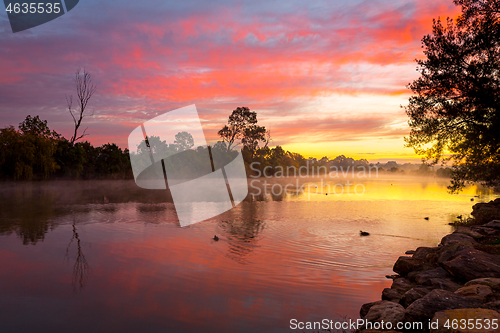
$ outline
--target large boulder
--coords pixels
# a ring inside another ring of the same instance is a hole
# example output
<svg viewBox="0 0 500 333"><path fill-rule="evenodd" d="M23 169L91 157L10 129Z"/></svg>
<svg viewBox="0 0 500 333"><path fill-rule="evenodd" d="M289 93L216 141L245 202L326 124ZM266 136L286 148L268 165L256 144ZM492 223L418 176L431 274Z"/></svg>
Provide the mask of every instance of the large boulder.
<svg viewBox="0 0 500 333"><path fill-rule="evenodd" d="M461 295L467 297L471 297L480 300L481 302L485 302L488 296L492 294L493 292L491 288L489 286L485 285L478 284L476 285L472 285L463 287L455 291L455 294Z"/></svg>
<svg viewBox="0 0 500 333"><path fill-rule="evenodd" d="M399 291L403 293L407 291L413 287L414 285L410 280L406 278L399 277L394 279L393 280L393 284L392 282L391 288Z"/></svg>
<svg viewBox="0 0 500 333"><path fill-rule="evenodd" d="M496 236L500 235L500 230L499 230L492 228L481 226L475 226L471 227L473 230L486 236Z"/></svg>
<svg viewBox="0 0 500 333"><path fill-rule="evenodd" d="M387 302L380 303L371 307L366 315L363 319L370 322L385 322L383 323L391 322L395 327L397 323L402 321L404 317L405 310L403 306L397 303L386 301Z"/></svg>
<svg viewBox="0 0 500 333"><path fill-rule="evenodd" d="M415 301L423 297L433 290L432 287L417 286L407 291L401 298L399 302L402 306L406 308Z"/></svg>
<svg viewBox="0 0 500 333"><path fill-rule="evenodd" d="M469 227L465 226L458 226L454 233L464 234L474 238L475 239L479 239L485 236L483 236L483 235L478 232L473 230Z"/></svg>
<svg viewBox="0 0 500 333"><path fill-rule="evenodd" d="M365 317L369 310L372 306L381 304L385 302L387 302L387 300L381 300L373 302L363 304L361 307L360 312L360 317L363 318Z"/></svg>
<svg viewBox="0 0 500 333"><path fill-rule="evenodd" d="M455 277L461 280L466 281L487 277L500 278L500 256L486 253L485 252L473 249L466 249L461 251L452 259L443 263L443 267L451 274Z"/></svg>
<svg viewBox="0 0 500 333"><path fill-rule="evenodd" d="M480 332L485 333L494 332L498 332L498 326L492 325L494 318L497 325L500 321L500 313L490 309L485 309L474 308L470 309L457 309L441 311L436 313L432 320L433 325L438 327L432 327L430 333L447 333L452 332L456 333L469 332ZM470 322L474 329L469 329L467 326ZM488 321L489 323L489 329L486 327ZM456 328L452 326L454 322L456 324ZM480 329L477 323L481 323L481 327Z"/></svg>
<svg viewBox="0 0 500 333"><path fill-rule="evenodd" d="M493 229L500 230L500 220L493 220L487 223L482 225L482 227L490 228Z"/></svg>
<svg viewBox="0 0 500 333"><path fill-rule="evenodd" d="M496 236L500 235L500 220L492 220L489 222L479 226L475 226L471 227L473 231L483 235L490 236Z"/></svg>
<svg viewBox="0 0 500 333"><path fill-rule="evenodd" d="M423 260L415 259L412 257L405 256L400 256L394 265L393 270L393 271L403 276L405 276L409 273L413 271L420 270L424 267L424 262Z"/></svg>
<svg viewBox="0 0 500 333"><path fill-rule="evenodd" d="M415 282L420 285L431 285L431 279L440 278L446 278L451 277L451 276L448 271L447 271L441 267L437 267L429 270L422 271L418 271L409 273L408 277Z"/></svg>
<svg viewBox="0 0 500 333"><path fill-rule="evenodd" d="M435 289L423 297L413 302L405 311L404 321L419 322L424 322L425 325L433 316L436 312L451 309L483 307L485 306L479 300L462 296L449 291L443 290Z"/></svg>
<svg viewBox="0 0 500 333"><path fill-rule="evenodd" d="M450 278L434 278L430 280L430 284L433 290L434 289L438 289L450 291L454 292L455 291L462 287L462 285L456 282L454 279Z"/></svg>
<svg viewBox="0 0 500 333"><path fill-rule="evenodd" d="M403 295L403 293L395 289L389 288L385 288L382 292L382 300L387 300L393 302L399 303L399 302Z"/></svg>
<svg viewBox="0 0 500 333"><path fill-rule="evenodd" d="M468 244L475 245L477 244L476 240L472 237L468 235L461 233L453 233L443 237L441 241L441 245L445 246L457 243L464 243Z"/></svg>
<svg viewBox="0 0 500 333"><path fill-rule="evenodd" d="M444 246L440 246L439 251L434 254L427 256L427 260L437 265L439 265L456 257L461 251L474 249L471 243L462 243L458 242L456 243L452 243Z"/></svg>
<svg viewBox="0 0 500 333"><path fill-rule="evenodd" d="M479 278L467 282L464 286L479 285L484 285L488 286L494 290L500 290L500 278Z"/></svg>
<svg viewBox="0 0 500 333"><path fill-rule="evenodd" d="M413 254L412 258L420 260L426 260L428 255L433 254L439 251L440 248L438 247L420 247L416 249L414 254Z"/></svg>
<svg viewBox="0 0 500 333"><path fill-rule="evenodd" d="M500 198L495 199L495 200L488 203L478 203L473 206L473 210L471 214L477 222L479 224L488 222L494 220L500 220Z"/></svg>

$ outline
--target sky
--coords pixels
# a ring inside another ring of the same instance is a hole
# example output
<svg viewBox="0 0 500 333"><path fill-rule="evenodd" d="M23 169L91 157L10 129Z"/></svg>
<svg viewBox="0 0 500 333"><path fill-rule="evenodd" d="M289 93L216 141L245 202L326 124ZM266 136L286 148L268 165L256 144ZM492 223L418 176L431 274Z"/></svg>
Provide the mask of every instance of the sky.
<svg viewBox="0 0 500 333"><path fill-rule="evenodd" d="M47 120L50 128L70 139L74 125L66 107L66 96L75 95L74 74L78 68L86 68L99 88L88 105L93 117L85 118L83 127L88 127L86 139L96 146L112 141L125 149L129 133L142 123L158 115L195 103L208 141L217 140L217 131L225 124L230 113L238 106L246 106L257 112L259 124L271 130L272 146L281 145L287 150L314 157L343 155L375 161L419 161L411 148L404 148L404 136L409 134L408 119L401 105L407 105L411 92L405 87L418 76L415 59L422 59L421 37L431 32L433 18L456 17L460 11L451 0L279 1L188 1L145 0L141 1L81 0L72 11L43 25L13 34L5 11L0 12L0 128L17 125L28 115L37 115Z"/></svg>

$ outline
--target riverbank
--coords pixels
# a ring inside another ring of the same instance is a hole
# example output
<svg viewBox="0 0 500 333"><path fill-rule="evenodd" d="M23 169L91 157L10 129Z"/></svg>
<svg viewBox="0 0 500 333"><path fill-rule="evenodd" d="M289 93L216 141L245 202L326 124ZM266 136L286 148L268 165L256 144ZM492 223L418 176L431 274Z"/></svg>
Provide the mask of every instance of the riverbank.
<svg viewBox="0 0 500 333"><path fill-rule="evenodd" d="M474 205L472 215L479 225L459 226L453 233L443 237L439 245L435 247L421 247L406 252L407 256L400 256L392 268L397 275L387 276L393 280L392 286L383 290L381 300L365 304L361 307L360 314L361 318L374 324L373 328L381 327L376 323L391 323L393 328L397 328L398 322L407 325L407 329L401 327L391 332L427 331L436 332L469 332L467 328L481 329L476 332L499 332L500 326L500 198L488 203L482 203ZM415 324L410 323L422 323L422 329L415 330ZM368 326L360 332L380 332L384 330L370 331Z"/></svg>

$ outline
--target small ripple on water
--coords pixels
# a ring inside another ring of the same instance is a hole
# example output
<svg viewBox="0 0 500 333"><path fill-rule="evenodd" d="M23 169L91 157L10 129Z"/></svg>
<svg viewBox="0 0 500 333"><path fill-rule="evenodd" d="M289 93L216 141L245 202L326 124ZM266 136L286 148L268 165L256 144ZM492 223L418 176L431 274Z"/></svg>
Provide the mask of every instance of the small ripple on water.
<svg viewBox="0 0 500 333"><path fill-rule="evenodd" d="M379 246L374 247L370 244L364 246L363 242L374 243L373 239L369 240L363 239L356 233L343 233L332 226L329 228L324 225L311 225L303 228L303 222L278 223L269 223L266 236L262 245L265 251L272 253L284 253L285 260L300 269L343 270L350 270L354 268L386 267L388 256L392 257L392 253ZM365 255L361 255L363 248L367 247Z"/></svg>

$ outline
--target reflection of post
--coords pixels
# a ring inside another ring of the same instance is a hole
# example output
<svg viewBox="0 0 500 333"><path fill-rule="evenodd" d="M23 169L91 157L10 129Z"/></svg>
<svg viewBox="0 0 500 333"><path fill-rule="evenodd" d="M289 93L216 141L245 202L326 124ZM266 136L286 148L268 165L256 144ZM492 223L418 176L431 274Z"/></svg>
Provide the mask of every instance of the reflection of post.
<svg viewBox="0 0 500 333"><path fill-rule="evenodd" d="M75 263L73 268L72 285L74 291L81 291L85 286L88 279L90 269L82 250L81 243L76 227L76 222L73 218L72 230L73 228L73 234L71 239L67 247L65 257L69 261L69 250L72 243L76 238L77 250L77 255Z"/></svg>

